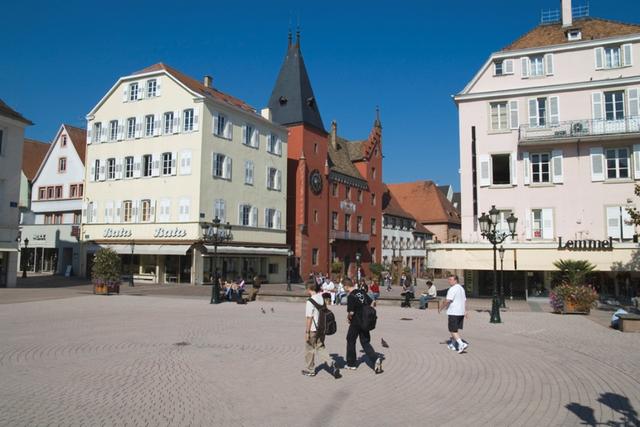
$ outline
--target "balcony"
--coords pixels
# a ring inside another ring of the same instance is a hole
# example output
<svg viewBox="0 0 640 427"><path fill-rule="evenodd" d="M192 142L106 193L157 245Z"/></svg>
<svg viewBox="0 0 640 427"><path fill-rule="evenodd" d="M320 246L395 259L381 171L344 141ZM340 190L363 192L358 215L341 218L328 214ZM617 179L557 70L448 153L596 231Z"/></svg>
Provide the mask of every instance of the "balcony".
<svg viewBox="0 0 640 427"><path fill-rule="evenodd" d="M341 240L365 241L369 241L370 235L365 233L361 233L345 231L334 230L330 230L330 236L329 234L330 239Z"/></svg>
<svg viewBox="0 0 640 427"><path fill-rule="evenodd" d="M636 137L640 135L640 116L635 116L617 120L590 119L566 121L544 127L531 127L528 125L523 125L519 127L519 144L533 143L562 142L574 142L578 140L594 139L598 140L607 139L619 139L629 137Z"/></svg>

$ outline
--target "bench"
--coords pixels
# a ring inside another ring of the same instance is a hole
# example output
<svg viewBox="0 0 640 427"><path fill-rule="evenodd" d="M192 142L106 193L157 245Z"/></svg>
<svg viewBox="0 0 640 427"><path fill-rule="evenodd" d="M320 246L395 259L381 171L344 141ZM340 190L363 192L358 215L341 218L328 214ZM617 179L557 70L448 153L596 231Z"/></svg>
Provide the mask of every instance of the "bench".
<svg viewBox="0 0 640 427"><path fill-rule="evenodd" d="M620 330L623 332L640 332L640 315L634 314L621 314L617 316L620 320Z"/></svg>
<svg viewBox="0 0 640 427"><path fill-rule="evenodd" d="M438 311L440 309L440 305L443 298L437 297L435 299L431 299L426 302L426 309L428 309L430 303L434 303L437 304ZM420 295L409 300L412 303L416 303L419 309L420 299ZM404 297L400 297L400 303L403 304L405 300L405 298Z"/></svg>

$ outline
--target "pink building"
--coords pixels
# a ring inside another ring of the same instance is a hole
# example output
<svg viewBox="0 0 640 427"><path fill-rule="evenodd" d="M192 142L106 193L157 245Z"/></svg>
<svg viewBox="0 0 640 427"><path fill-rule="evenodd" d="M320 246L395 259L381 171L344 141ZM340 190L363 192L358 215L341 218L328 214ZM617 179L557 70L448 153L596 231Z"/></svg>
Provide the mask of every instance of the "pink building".
<svg viewBox="0 0 640 427"><path fill-rule="evenodd" d="M595 264L601 273L596 280L603 293L624 296L636 296L638 277L630 273L639 246L634 242L635 230L625 208L637 206L634 187L640 178L640 26L584 16L573 18L570 0L562 3L561 22L544 22L500 51L493 53L465 88L454 98L459 110L462 211L462 245L433 245L428 266L438 268L465 268L467 284L475 295L490 294L492 286L492 252L489 244L480 234L477 218L494 205L501 211L502 227L507 228L505 220L513 212L518 219L516 237L504 242L507 296L547 296L554 261L560 259L586 259Z"/></svg>

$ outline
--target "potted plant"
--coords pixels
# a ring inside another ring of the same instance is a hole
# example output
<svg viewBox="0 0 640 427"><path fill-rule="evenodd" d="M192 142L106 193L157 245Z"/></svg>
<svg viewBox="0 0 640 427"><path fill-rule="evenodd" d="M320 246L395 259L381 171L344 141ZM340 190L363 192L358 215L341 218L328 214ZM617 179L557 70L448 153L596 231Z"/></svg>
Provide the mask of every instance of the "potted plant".
<svg viewBox="0 0 640 427"><path fill-rule="evenodd" d="M587 278L596 267L588 261L580 260L559 260L553 263L558 270L554 275L554 282L558 284L550 291L550 303L555 313L584 313L588 314L598 299L598 295L594 287L587 283Z"/></svg>
<svg viewBox="0 0 640 427"><path fill-rule="evenodd" d="M384 270L385 272L385 267L383 264L377 263L371 263L369 267L372 274L376 281L379 283L381 282L381 277Z"/></svg>
<svg viewBox="0 0 640 427"><path fill-rule="evenodd" d="M106 248L98 251L94 257L94 262L92 270L92 280L94 288L94 294L107 295L111 293L119 293L121 269L121 260L118 254L113 250Z"/></svg>
<svg viewBox="0 0 640 427"><path fill-rule="evenodd" d="M343 271L344 265L342 261L338 260L331 262L331 273L335 274L333 275L338 275L342 273Z"/></svg>

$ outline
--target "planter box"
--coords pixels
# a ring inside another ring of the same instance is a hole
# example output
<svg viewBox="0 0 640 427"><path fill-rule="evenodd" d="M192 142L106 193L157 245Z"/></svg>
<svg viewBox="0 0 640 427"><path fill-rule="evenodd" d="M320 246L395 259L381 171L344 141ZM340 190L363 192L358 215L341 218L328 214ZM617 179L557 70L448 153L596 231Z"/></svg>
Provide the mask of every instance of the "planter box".
<svg viewBox="0 0 640 427"><path fill-rule="evenodd" d="M640 316L633 314L622 314L618 316L620 320L620 330L623 332L640 332Z"/></svg>
<svg viewBox="0 0 640 427"><path fill-rule="evenodd" d="M113 284L94 284L93 287L93 293L97 295L109 295L113 293L119 294L120 283L115 283Z"/></svg>
<svg viewBox="0 0 640 427"><path fill-rule="evenodd" d="M580 307L576 304L568 302L566 302L563 308L561 313L564 314L587 314L591 313L589 308Z"/></svg>

